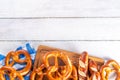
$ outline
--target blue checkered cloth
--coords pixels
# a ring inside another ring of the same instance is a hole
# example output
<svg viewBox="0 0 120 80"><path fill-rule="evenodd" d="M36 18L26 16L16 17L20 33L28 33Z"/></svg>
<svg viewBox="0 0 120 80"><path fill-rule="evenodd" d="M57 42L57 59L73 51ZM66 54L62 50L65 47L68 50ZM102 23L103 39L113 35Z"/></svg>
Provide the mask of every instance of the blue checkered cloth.
<svg viewBox="0 0 120 80"><path fill-rule="evenodd" d="M16 50L16 51L19 50L23 49L29 51L27 52L31 55L32 63L34 63L35 56L36 52L36 50L32 47L31 46L29 43L26 43L25 46L19 46ZM4 56L1 52L0 55L0 67L4 66L5 62L4 63L5 58L5 54ZM18 70L18 69L22 69L26 64L15 64L13 67ZM29 80L30 73L25 76L24 77L25 80ZM24 55L20 55L20 58L24 59L25 58ZM6 76L6 80L9 80L9 78L10 77Z"/></svg>

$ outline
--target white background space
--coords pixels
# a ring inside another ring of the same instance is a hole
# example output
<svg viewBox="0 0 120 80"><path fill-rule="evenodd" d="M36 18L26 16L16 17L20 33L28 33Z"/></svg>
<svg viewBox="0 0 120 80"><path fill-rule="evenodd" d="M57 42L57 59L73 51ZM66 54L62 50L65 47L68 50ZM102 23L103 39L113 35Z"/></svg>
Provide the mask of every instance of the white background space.
<svg viewBox="0 0 120 80"><path fill-rule="evenodd" d="M120 57L120 1L118 0L0 0L0 52L6 55L8 51L13 50L18 46L21 45L25 44L26 42L30 42L37 50L37 46L41 44L55 47L72 51L77 52L88 51L89 54L104 58L112 58L120 62L119 55Z"/></svg>

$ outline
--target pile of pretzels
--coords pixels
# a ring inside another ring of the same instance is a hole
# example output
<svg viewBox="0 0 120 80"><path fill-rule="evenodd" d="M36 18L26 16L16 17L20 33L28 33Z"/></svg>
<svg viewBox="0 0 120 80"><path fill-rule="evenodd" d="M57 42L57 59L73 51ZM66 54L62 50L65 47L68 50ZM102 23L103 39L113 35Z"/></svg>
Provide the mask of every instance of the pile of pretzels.
<svg viewBox="0 0 120 80"><path fill-rule="evenodd" d="M120 80L120 65L114 60L109 60L100 67L99 66L94 60L89 60L88 57L88 53L82 53L79 57L79 62L77 66L74 65L71 61L69 57L63 53L59 51L52 51L48 52L42 57L41 57L43 62L42 63L38 68L32 70L32 62L30 54L25 50L20 50L16 51L12 51L8 53L5 59L5 64L4 66L0 68L0 80L5 80L5 75L9 76L9 79L12 80L24 80L24 78L23 77L29 73L30 73L30 80L36 80L36 76L37 78L37 80L109 80L109 75L113 72L117 73L116 74L116 79L114 80ZM26 66L24 68L20 69L16 69L12 66L17 63L18 64L26 64ZM54 64L50 64L50 59L51 57L53 61L54 59ZM62 65L60 65L58 59L60 59L62 63ZM24 55L24 58L20 58L20 55Z"/></svg>
<svg viewBox="0 0 120 80"><path fill-rule="evenodd" d="M32 66L32 62L30 54L25 50L20 50L16 51L10 51L7 55L5 59L5 65L4 66L0 68L0 80L6 80L5 76L7 76L5 75L9 76L9 79L12 80L24 80L24 78L23 77L28 74L31 70ZM22 64L20 65L25 64L26 64L24 68L20 69L15 69L14 66L16 64ZM25 56L23 57L25 58L20 58L21 55Z"/></svg>

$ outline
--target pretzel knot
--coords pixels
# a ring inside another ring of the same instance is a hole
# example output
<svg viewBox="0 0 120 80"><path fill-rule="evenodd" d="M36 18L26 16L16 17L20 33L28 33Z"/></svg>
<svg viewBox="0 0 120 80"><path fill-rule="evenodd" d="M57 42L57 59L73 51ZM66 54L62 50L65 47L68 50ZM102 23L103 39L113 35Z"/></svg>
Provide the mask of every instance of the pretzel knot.
<svg viewBox="0 0 120 80"><path fill-rule="evenodd" d="M89 63L89 70L91 74L90 79L91 80L101 80L101 78L100 74L98 70L98 65L94 62L96 61L90 60Z"/></svg>
<svg viewBox="0 0 120 80"><path fill-rule="evenodd" d="M35 80L36 75L40 76L39 77L39 80L43 80L44 76L47 76L47 69L43 63L41 66L34 70L32 72L30 76L30 80Z"/></svg>
<svg viewBox="0 0 120 80"><path fill-rule="evenodd" d="M116 72L117 75L116 80L120 80L120 67L118 63L114 60L110 60L106 62L106 64L102 66L100 71L102 80L108 80L109 78L110 73L112 72Z"/></svg>
<svg viewBox="0 0 120 80"><path fill-rule="evenodd" d="M8 66L12 66L10 67L14 66L15 63L21 64L25 63L26 65L23 69L19 70L16 70L22 75L26 75L31 69L32 63L30 55L26 50L20 50L16 51L15 52L13 51L9 52L5 59L5 65ZM20 59L20 55L24 55L26 57L24 59Z"/></svg>
<svg viewBox="0 0 120 80"><path fill-rule="evenodd" d="M79 80L87 80L88 74L87 76L88 70L88 53L84 52L80 55L79 61L78 72L79 76Z"/></svg>
<svg viewBox="0 0 120 80"><path fill-rule="evenodd" d="M8 66L4 66L0 68L0 80L6 80L5 75L8 75L10 80L17 80L15 79L19 80L23 80L25 79L21 76L23 75L19 75L21 74L14 69L14 68Z"/></svg>
<svg viewBox="0 0 120 80"><path fill-rule="evenodd" d="M67 56L60 52L56 51L51 51L53 52L49 52L45 54L43 58L43 62L45 65L46 66L47 66L49 71L48 72L48 76L50 80L66 80L71 74L72 70L72 66L71 62L68 57L69 56ZM54 61L55 59L54 63L55 64L51 66L48 61L49 59L49 58L53 57L54 57ZM62 60L64 63L64 65L62 66L58 64L58 58Z"/></svg>

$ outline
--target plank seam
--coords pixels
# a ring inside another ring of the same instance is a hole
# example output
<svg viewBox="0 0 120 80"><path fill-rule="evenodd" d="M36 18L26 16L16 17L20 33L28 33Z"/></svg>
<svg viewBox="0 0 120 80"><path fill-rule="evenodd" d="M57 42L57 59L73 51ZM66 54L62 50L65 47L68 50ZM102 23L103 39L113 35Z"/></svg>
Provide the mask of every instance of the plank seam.
<svg viewBox="0 0 120 80"><path fill-rule="evenodd" d="M81 41L86 42L120 42L120 40L0 40L0 42L81 42L79 41L83 42Z"/></svg>
<svg viewBox="0 0 120 80"><path fill-rule="evenodd" d="M0 19L74 19L87 18L120 18L120 16L116 17L104 17L100 16L102 17L98 16L100 17L0 17Z"/></svg>

